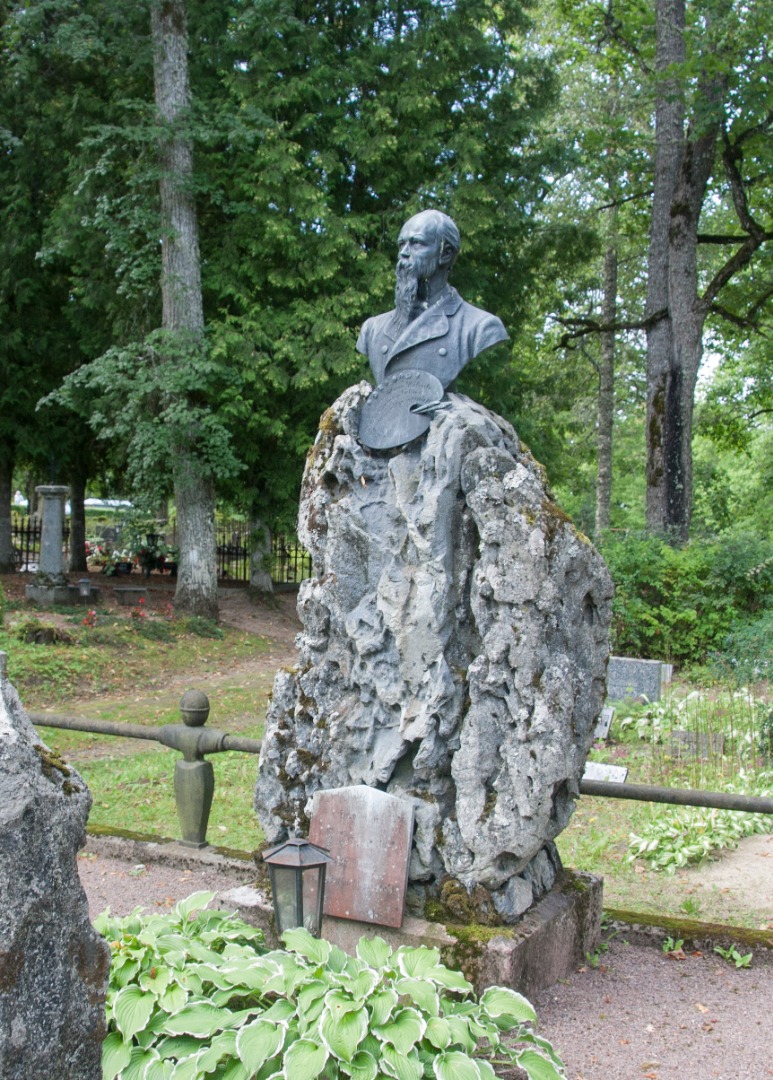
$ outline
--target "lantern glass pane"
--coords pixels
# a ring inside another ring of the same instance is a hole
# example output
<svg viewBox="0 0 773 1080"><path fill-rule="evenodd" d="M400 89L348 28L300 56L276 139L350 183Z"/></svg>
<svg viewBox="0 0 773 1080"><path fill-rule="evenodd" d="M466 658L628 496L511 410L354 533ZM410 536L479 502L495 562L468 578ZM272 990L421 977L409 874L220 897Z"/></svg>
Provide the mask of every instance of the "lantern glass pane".
<svg viewBox="0 0 773 1080"><path fill-rule="evenodd" d="M320 898L320 882L321 872L319 866L303 872L303 924L310 933L316 936L321 932L321 913L318 909Z"/></svg>
<svg viewBox="0 0 773 1080"><path fill-rule="evenodd" d="M284 930L296 927L299 923L301 913L296 910L296 888L297 872L294 868L279 866L272 866L272 880L273 896L277 918L280 925L277 928L280 935Z"/></svg>

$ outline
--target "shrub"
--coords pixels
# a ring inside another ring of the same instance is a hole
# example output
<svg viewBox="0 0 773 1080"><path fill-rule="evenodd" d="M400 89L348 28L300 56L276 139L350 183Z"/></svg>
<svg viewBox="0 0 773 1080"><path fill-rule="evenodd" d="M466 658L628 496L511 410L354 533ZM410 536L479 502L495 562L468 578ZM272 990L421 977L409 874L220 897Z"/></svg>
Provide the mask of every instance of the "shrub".
<svg viewBox="0 0 773 1080"><path fill-rule="evenodd" d="M773 593L773 545L756 537L731 535L705 540L697 540L680 547L672 547L662 537L634 533L608 538L601 547L617 587L613 604L613 651L620 654L692 664L702 663L710 654L724 651L725 642L736 627L762 615Z"/></svg>
<svg viewBox="0 0 773 1080"><path fill-rule="evenodd" d="M108 1031L103 1050L103 1079L145 1077L151 1080L260 1080L285 1077L295 1080L348 1077L360 1080L393 1077L409 1080L479 1080L496 1076L490 1059L517 1063L531 1080L559 1080L566 1075L550 1044L533 1033L534 1010L527 1000L508 988L490 987L476 1000L465 977L441 965L437 949L401 947L394 951L379 937L360 939L356 958L298 928L283 935L288 950L265 951L262 933L225 912L203 910L215 894L200 892L179 903L171 913L112 919L105 913L94 925L110 942L112 960L107 1005Z"/></svg>

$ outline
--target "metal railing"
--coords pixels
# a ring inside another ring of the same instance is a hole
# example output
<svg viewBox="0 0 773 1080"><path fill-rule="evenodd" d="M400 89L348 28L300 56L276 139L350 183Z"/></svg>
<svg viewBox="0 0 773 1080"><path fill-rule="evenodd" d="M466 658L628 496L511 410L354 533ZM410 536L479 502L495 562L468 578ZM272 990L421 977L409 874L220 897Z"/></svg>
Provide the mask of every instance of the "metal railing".
<svg viewBox="0 0 773 1080"><path fill-rule="evenodd" d="M205 754L228 751L259 754L262 741L203 728L209 712L209 703L205 695L194 691L183 696L180 706L184 724L152 728L139 725L80 718L44 713L29 713L30 720L37 726L80 731L95 734L154 741L181 752L186 763L209 765L202 760ZM773 798L697 790L611 782L582 779L579 786L580 794L674 805L733 810L741 812L773 814ZM182 843L195 847L207 846L206 830L214 785L212 777L208 807L191 806L186 783L175 776L175 798L183 836ZM198 719L191 719L192 711L185 704L191 693L199 697Z"/></svg>

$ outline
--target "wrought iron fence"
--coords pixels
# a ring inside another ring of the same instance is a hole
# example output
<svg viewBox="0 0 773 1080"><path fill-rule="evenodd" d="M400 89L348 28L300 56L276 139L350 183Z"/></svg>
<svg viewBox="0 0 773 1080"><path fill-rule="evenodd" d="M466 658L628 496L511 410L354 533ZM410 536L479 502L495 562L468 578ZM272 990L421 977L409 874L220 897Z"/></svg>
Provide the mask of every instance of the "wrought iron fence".
<svg viewBox="0 0 773 1080"><path fill-rule="evenodd" d="M12 543L16 565L18 570L37 571L40 548L41 527L39 523L29 518L13 516L11 530ZM65 524L63 532L64 554L69 553L69 537L70 533L69 524Z"/></svg>
<svg viewBox="0 0 773 1080"><path fill-rule="evenodd" d="M252 539L250 530L245 523L236 521L225 521L217 523L216 536L217 573L219 581L249 582L251 575ZM272 579L277 584L297 584L312 573L311 558L294 537L283 533L273 533L268 566ZM17 568L34 572L37 568L40 548L41 526L32 518L14 517L12 521L12 540ZM65 554L69 551L69 525L65 525L64 534ZM177 546L174 532L171 539L172 546Z"/></svg>

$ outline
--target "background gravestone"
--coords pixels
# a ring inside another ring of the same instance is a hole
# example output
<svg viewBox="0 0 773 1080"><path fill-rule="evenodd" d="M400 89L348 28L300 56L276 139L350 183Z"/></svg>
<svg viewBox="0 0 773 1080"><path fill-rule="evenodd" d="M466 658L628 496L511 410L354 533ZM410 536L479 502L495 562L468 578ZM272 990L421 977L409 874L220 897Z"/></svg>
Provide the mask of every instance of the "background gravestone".
<svg viewBox="0 0 773 1080"><path fill-rule="evenodd" d="M303 624L296 669L277 675L266 726L254 803L268 842L277 842L293 831L307 832L310 797L320 789L363 783L414 802L416 826L410 869L411 910L417 914L429 894L446 897L456 881L481 909L514 919L553 884L559 863L552 840L568 823L604 696L613 585L602 559L553 501L543 472L506 421L461 395L449 394L449 407L436 413L426 435L400 450L372 455L357 440L360 409L372 388L364 383L349 389L324 416L304 474L299 521L299 538L312 554L315 576L301 585L298 609Z"/></svg>
<svg viewBox="0 0 773 1080"><path fill-rule="evenodd" d="M105 1033L105 1001L110 949L89 923L87 901L78 877L75 857L85 841L85 826L91 799L83 780L40 742L13 688L5 679L5 655L0 653L0 1076L5 1080L40 1080L45 1077L73 1080L101 1079L101 1046Z"/></svg>

